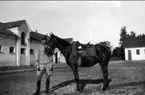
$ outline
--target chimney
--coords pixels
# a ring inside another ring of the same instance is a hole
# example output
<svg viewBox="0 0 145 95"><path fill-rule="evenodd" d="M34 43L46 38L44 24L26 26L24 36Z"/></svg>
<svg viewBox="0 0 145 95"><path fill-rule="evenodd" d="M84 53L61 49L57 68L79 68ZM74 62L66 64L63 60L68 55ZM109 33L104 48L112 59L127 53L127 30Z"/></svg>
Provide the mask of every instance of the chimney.
<svg viewBox="0 0 145 95"><path fill-rule="evenodd" d="M37 34L37 29L36 32Z"/></svg>

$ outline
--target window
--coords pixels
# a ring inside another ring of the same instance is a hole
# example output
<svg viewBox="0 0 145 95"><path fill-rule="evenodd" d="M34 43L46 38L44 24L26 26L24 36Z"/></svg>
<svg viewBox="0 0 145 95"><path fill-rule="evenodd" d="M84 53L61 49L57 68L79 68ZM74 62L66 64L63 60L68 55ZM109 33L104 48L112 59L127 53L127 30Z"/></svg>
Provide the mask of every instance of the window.
<svg viewBox="0 0 145 95"><path fill-rule="evenodd" d="M137 55L141 54L140 53L139 49L137 49L136 52Z"/></svg>
<svg viewBox="0 0 145 95"><path fill-rule="evenodd" d="M34 50L32 49L30 49L30 54L34 55L32 54L34 54Z"/></svg>
<svg viewBox="0 0 145 95"><path fill-rule="evenodd" d="M25 33L23 31L21 34L21 43L22 45L26 45L25 40Z"/></svg>
<svg viewBox="0 0 145 95"><path fill-rule="evenodd" d="M4 53L4 47L2 46L0 46L0 53Z"/></svg>
<svg viewBox="0 0 145 95"><path fill-rule="evenodd" d="M10 53L14 53L14 47L10 47L9 51Z"/></svg>
<svg viewBox="0 0 145 95"><path fill-rule="evenodd" d="M0 54L2 51L2 46L0 46Z"/></svg>
<svg viewBox="0 0 145 95"><path fill-rule="evenodd" d="M26 49L25 48L21 48L21 54L25 54Z"/></svg>

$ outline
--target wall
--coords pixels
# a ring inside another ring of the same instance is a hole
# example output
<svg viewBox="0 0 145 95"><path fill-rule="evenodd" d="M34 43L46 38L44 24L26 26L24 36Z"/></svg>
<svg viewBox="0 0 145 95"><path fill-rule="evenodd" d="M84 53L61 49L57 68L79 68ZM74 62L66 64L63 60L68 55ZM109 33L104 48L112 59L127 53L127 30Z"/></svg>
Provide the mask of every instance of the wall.
<svg viewBox="0 0 145 95"><path fill-rule="evenodd" d="M20 63L17 64L20 65L21 64L26 65L30 65L30 41L29 43L30 39L29 41L30 37L30 31L32 30L30 30L28 25L27 22L23 22L18 28L19 31L18 36L21 37L21 33L24 32L25 32L26 36L25 37L25 41L26 45L22 45L21 43L21 39L19 40L17 44L18 44L17 47L18 45L17 50L18 48L18 54L17 58L18 56L17 61L18 59ZM22 55L20 53L21 48L25 48L26 49L26 53Z"/></svg>
<svg viewBox="0 0 145 95"><path fill-rule="evenodd" d="M1 34L0 35L0 44L2 47L2 49L3 53L0 53L0 67L5 66L16 66L16 53L9 53L9 47L14 47L16 50L15 44L16 46L16 39L14 37L8 36Z"/></svg>
<svg viewBox="0 0 145 95"><path fill-rule="evenodd" d="M145 47L142 47L138 48L125 48L125 60L128 60L128 50L131 50L131 53L132 57L131 55L132 60L145 60ZM140 53L139 55L136 54L136 50L139 49Z"/></svg>
<svg viewBox="0 0 145 95"><path fill-rule="evenodd" d="M40 48L40 50L43 50L44 49L43 45L39 42L35 41L31 41L33 42L30 42L30 49L33 49L34 50L34 54L30 54L30 65L34 65L35 64L35 60L36 54Z"/></svg>

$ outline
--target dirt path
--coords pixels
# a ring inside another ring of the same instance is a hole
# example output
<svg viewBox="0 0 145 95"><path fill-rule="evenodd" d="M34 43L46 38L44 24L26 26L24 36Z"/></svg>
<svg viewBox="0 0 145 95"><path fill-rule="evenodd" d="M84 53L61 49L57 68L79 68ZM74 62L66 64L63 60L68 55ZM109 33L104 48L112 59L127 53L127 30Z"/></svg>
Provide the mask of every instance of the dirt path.
<svg viewBox="0 0 145 95"><path fill-rule="evenodd" d="M79 68L79 72L80 78L84 88L83 92L78 94L74 93L76 84L74 82L74 77L71 69L67 66L54 69L54 72L51 78L51 90L52 92L48 95L145 95L145 61L132 62L132 61L117 61L113 62L110 62L109 67L109 79L111 79L110 85L108 89L104 92L99 91L102 84L102 73L98 64L95 66L88 68ZM31 95L35 92L36 86L36 73L37 72L34 71L30 72L24 72L16 73L1 75L0 78L0 95ZM44 91L45 89L45 77L43 77L42 80L41 91L42 91L41 95L45 95Z"/></svg>
<svg viewBox="0 0 145 95"><path fill-rule="evenodd" d="M100 87L102 83L99 83L99 79L103 78L102 77L102 73L100 69L99 65L93 66L95 67L87 68L80 68L79 72L81 80L82 79L84 79L85 83L86 82L84 90L82 93L78 94L77 95L145 95L145 63L143 62L130 62L120 61L122 62L110 63L109 68L109 78L113 79L112 80L110 84L110 86L107 91L103 92L104 93L100 92ZM75 83L71 83L71 81L69 85L69 83L65 86L63 88L63 86L53 92L52 95L55 94L57 95L59 92L59 94L68 95L75 95L77 94L74 94L75 87ZM69 78L68 76L67 80L72 79L73 79L72 75L68 74ZM63 83L68 82L70 81L66 81Z"/></svg>

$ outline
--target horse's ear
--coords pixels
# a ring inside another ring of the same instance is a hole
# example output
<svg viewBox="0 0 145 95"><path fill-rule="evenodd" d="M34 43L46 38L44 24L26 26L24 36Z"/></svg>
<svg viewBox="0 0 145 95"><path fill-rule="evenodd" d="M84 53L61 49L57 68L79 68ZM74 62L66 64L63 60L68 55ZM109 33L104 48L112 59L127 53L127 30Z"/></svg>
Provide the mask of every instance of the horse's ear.
<svg viewBox="0 0 145 95"><path fill-rule="evenodd" d="M49 33L50 36L52 36L52 33Z"/></svg>
<svg viewBox="0 0 145 95"><path fill-rule="evenodd" d="M52 36L54 36L53 32L52 34L51 32Z"/></svg>

